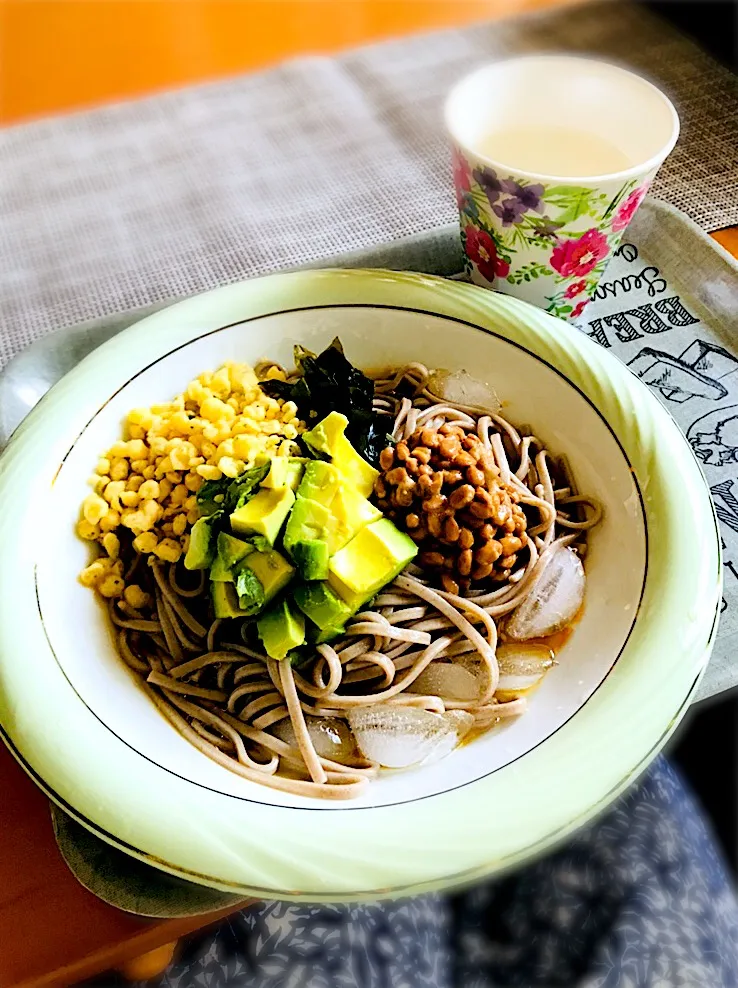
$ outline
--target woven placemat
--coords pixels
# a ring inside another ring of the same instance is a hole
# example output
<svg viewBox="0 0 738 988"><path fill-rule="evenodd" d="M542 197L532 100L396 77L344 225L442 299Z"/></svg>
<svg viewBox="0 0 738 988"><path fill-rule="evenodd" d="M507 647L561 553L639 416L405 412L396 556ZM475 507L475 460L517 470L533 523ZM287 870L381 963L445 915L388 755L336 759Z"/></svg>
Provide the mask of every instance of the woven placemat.
<svg viewBox="0 0 738 988"><path fill-rule="evenodd" d="M595 53L631 64L657 81L675 101L682 119L682 136L653 189L708 230L738 223L738 106L733 75L645 9L621 2L604 3L411 38L357 50L338 58L304 58L267 72L106 108L11 128L0 132L0 326L0 365L41 335L60 327L200 291L253 275L388 241L454 221L456 212L441 113L443 98L455 80L483 61L517 52L552 49Z"/></svg>

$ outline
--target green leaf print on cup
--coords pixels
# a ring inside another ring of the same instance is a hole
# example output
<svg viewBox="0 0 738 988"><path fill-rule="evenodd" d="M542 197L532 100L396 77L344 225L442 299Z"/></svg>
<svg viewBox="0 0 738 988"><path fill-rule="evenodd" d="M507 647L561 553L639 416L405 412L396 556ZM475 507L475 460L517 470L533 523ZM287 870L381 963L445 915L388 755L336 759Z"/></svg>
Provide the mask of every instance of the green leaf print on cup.
<svg viewBox="0 0 738 988"><path fill-rule="evenodd" d="M604 182L601 188L520 178L502 175L487 163L470 161L457 147L454 151L454 178L468 272L474 281L494 287L502 281L516 289L513 293L534 302L557 316L569 319L578 318L594 290L611 254L647 191L648 181L634 179L618 184ZM579 287L575 294L569 294L574 283Z"/></svg>
<svg viewBox="0 0 738 988"><path fill-rule="evenodd" d="M558 185L547 189L545 195L545 202L560 210L557 216L557 222L562 226L572 223L584 216L589 216L595 218L602 214L603 207L607 204L607 197L589 188L565 186Z"/></svg>
<svg viewBox="0 0 738 988"><path fill-rule="evenodd" d="M523 265L513 273L508 275L506 279L510 284L519 284L523 281L529 281L532 279L547 275L550 271L546 266L533 261Z"/></svg>

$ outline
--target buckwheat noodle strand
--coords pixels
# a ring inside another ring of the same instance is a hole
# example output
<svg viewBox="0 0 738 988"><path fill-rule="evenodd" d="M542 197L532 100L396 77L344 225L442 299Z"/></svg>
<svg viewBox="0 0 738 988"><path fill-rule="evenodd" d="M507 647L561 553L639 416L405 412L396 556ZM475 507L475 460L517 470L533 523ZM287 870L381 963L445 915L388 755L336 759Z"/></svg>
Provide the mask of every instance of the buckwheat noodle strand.
<svg viewBox="0 0 738 988"><path fill-rule="evenodd" d="M397 441L411 437L417 429L434 429L450 423L476 433L493 458L497 478L517 493L527 517L527 543L518 554L514 569L499 587L450 593L430 585L427 573L412 564L347 624L343 637L316 647L314 656L300 669L268 658L245 626L211 619L206 574L192 574L148 557L148 566L129 544L120 549L129 572L135 572L154 603L145 613L122 602L110 602L109 611L120 654L164 716L186 740L218 764L253 782L295 795L334 799L355 798L378 772L356 749L330 759L318 752L313 728L328 716L340 724L351 710L377 703L421 708L436 713L461 709L472 715L479 730L525 711L526 699L497 697L499 671L497 659L498 623L524 600L553 547L569 543L584 555L586 531L599 522L603 510L595 498L576 492L567 462L554 460L535 436L514 426L495 411L449 402L431 392L431 371L417 361L375 380L375 412L388 418L388 431ZM431 665L471 659L478 671L479 695L472 701L408 690ZM224 641L224 633L235 638L242 629L242 641Z"/></svg>

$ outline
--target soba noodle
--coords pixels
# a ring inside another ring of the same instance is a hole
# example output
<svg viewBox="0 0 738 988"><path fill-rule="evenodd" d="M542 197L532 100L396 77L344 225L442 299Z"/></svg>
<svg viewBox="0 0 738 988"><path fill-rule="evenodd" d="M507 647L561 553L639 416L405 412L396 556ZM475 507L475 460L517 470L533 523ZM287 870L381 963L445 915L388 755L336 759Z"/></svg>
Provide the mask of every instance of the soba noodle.
<svg viewBox="0 0 738 988"><path fill-rule="evenodd" d="M364 758L353 744L345 719L353 709L383 703L435 712L466 711L480 730L525 710L525 696L507 700L498 696L498 628L504 636L504 620L526 597L536 574L556 546L571 546L584 556L586 532L601 518L597 500L576 492L566 462L554 460L533 434L519 431L499 414L442 400L429 389L430 370L415 362L375 382L375 411L388 417L388 430L396 441L410 437L418 427L436 429L447 423L474 430L495 461L501 480L517 492L528 519L528 539L510 576L498 587L455 594L433 587L429 574L412 564L349 622L341 639L316 646L314 658L299 668L269 659L249 635L249 622L242 622L238 641L239 623L220 621L211 619L205 574L190 574L150 556L147 567L129 545L122 553L156 603L149 613L141 613L124 601L109 602L121 657L139 678L158 709L183 736L212 760L249 780L293 794L332 799L354 797L377 773L380 767ZM481 686L474 701L408 690L433 663L473 662ZM336 756L315 750L321 731L331 740Z"/></svg>

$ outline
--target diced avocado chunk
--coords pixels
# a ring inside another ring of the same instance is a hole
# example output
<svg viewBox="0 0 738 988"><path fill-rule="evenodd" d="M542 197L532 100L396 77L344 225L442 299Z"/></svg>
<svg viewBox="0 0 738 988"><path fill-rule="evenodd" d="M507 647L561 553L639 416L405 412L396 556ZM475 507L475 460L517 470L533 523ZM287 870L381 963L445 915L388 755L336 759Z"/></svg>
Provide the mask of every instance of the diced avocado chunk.
<svg viewBox="0 0 738 988"><path fill-rule="evenodd" d="M268 603L282 591L290 582L295 574L295 569L282 554L273 550L252 553L245 558L239 568L239 572L247 568L257 577L264 591L264 602Z"/></svg>
<svg viewBox="0 0 738 988"><path fill-rule="evenodd" d="M299 494L289 515L284 534L284 547L292 554L292 548L297 542L314 540L325 541L331 525L331 515L329 510L323 505L310 499L301 497Z"/></svg>
<svg viewBox="0 0 738 988"><path fill-rule="evenodd" d="M332 641L345 633L345 626L335 627L330 627L325 629L321 629L308 619L306 629L306 636L308 641L313 644L320 644Z"/></svg>
<svg viewBox="0 0 738 988"><path fill-rule="evenodd" d="M215 552L214 526L210 518L204 517L198 519L194 524L191 530L189 547L185 557L184 564L186 569L193 570L206 569L211 565Z"/></svg>
<svg viewBox="0 0 738 988"><path fill-rule="evenodd" d="M286 481L286 486L290 487L293 491L297 491L303 475L305 464L302 459L294 458L289 458Z"/></svg>
<svg viewBox="0 0 738 988"><path fill-rule="evenodd" d="M381 518L382 512L347 483L341 483L337 488L330 507L310 498L303 497L299 491L297 499L288 519L284 536L284 545L300 569L295 547L299 543L321 542L326 544L329 557L348 543L361 528ZM301 571L303 579L321 579L326 577L319 568L312 577Z"/></svg>
<svg viewBox="0 0 738 988"><path fill-rule="evenodd" d="M303 434L303 439L314 451L331 456L332 464L351 485L355 487L360 494L367 498L372 492L375 482L379 474L353 447L344 434L349 422L345 415L332 411L311 430Z"/></svg>
<svg viewBox="0 0 738 988"><path fill-rule="evenodd" d="M290 553L301 578L308 581L323 580L328 577L329 545L324 541L312 539L295 542L290 549Z"/></svg>
<svg viewBox="0 0 738 988"><path fill-rule="evenodd" d="M320 644L329 642L339 637L345 633L345 626L333 627L320 630L315 639L315 644Z"/></svg>
<svg viewBox="0 0 738 988"><path fill-rule="evenodd" d="M372 492L376 481L379 475L379 471L372 467L354 448L350 442L344 435L337 440L333 455L332 462L349 484L353 485L360 494L367 498Z"/></svg>
<svg viewBox="0 0 738 988"><path fill-rule="evenodd" d="M223 582L234 583L234 578L230 567L226 566L220 554L216 555L210 570L210 580L213 582Z"/></svg>
<svg viewBox="0 0 738 988"><path fill-rule="evenodd" d="M304 433L302 437L309 447L315 451L332 457L336 441L340 437L345 435L345 431L348 425L348 418L341 413L332 411L310 430Z"/></svg>
<svg viewBox="0 0 738 988"><path fill-rule="evenodd" d="M235 587L239 600L239 604L246 614L253 615L261 611L266 602L266 597L262 583L256 575L246 564L238 566L235 573Z"/></svg>
<svg viewBox="0 0 738 988"><path fill-rule="evenodd" d="M368 602L374 594L361 591L356 591L352 589L346 584L334 573L329 570L328 582L334 590L349 607L353 614L361 610L364 604Z"/></svg>
<svg viewBox="0 0 738 988"><path fill-rule="evenodd" d="M254 546L246 542L224 532L220 532L217 538L217 550L218 556L226 568L230 570L233 566L247 555L254 551Z"/></svg>
<svg viewBox="0 0 738 988"><path fill-rule="evenodd" d="M290 458L279 456L270 459L270 470L266 477L261 484L262 488L272 488L289 487L294 491L298 488L303 471L303 462L296 458Z"/></svg>
<svg viewBox="0 0 738 988"><path fill-rule="evenodd" d="M302 585L295 588L293 595L295 602L300 609L319 629L324 630L342 626L351 615L351 608L324 582L317 582L307 585Z"/></svg>
<svg viewBox="0 0 738 988"><path fill-rule="evenodd" d="M273 457L268 460L270 467L269 472L261 483L261 488L278 488L286 486L286 482L288 459L285 457Z"/></svg>
<svg viewBox="0 0 738 988"><path fill-rule="evenodd" d="M333 590L351 607L358 607L394 578L417 554L418 548L411 538L398 530L389 519L383 518L360 530L349 543L332 557L329 564L329 582Z"/></svg>
<svg viewBox="0 0 738 988"><path fill-rule="evenodd" d="M274 489L262 489L249 501L230 515L230 524L235 533L242 535L261 534L273 545L287 516L295 501L295 494L288 486Z"/></svg>
<svg viewBox="0 0 738 988"><path fill-rule="evenodd" d="M348 541L353 533L346 530L342 519L332 513L331 509L316 501L298 495L295 505L291 512L285 529L284 540L284 547L294 559L294 548L297 543L317 541L326 543L329 556Z"/></svg>
<svg viewBox="0 0 738 988"><path fill-rule="evenodd" d="M325 538L329 548L329 556L333 555L344 546L365 526L382 518L382 512L357 490L346 483L342 483L336 493L330 507L330 519Z"/></svg>
<svg viewBox="0 0 738 988"><path fill-rule="evenodd" d="M247 616L245 611L240 608L238 596L235 587L232 583L222 582L211 582L210 586L211 596L213 603L215 618L241 618Z"/></svg>
<svg viewBox="0 0 738 988"><path fill-rule="evenodd" d="M292 607L287 600L283 599L280 603L276 604L257 619L257 632L268 655L272 658L278 660L284 659L292 649L297 648L305 642L305 619L296 607Z"/></svg>
<svg viewBox="0 0 738 988"><path fill-rule="evenodd" d="M329 508L342 482L341 474L329 463L322 461L311 461L306 464L303 476L297 492L299 497L310 499Z"/></svg>
<svg viewBox="0 0 738 988"><path fill-rule="evenodd" d="M343 521L345 530L350 533L349 538L353 537L361 528L378 520L383 517L381 510L373 504L354 487L345 482L338 490L331 506L332 514Z"/></svg>

